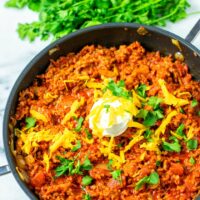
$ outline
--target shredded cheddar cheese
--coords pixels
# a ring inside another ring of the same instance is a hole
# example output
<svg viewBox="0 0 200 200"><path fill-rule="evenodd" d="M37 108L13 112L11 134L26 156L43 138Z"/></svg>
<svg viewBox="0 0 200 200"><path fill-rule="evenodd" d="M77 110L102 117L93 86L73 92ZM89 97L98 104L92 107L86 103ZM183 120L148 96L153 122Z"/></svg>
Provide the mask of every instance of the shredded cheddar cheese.
<svg viewBox="0 0 200 200"><path fill-rule="evenodd" d="M65 83L70 83L77 82L81 80L82 80L86 81L90 79L90 77L86 75L81 75L83 76L79 76L73 77L73 80L72 78L67 80L64 80Z"/></svg>
<svg viewBox="0 0 200 200"><path fill-rule="evenodd" d="M42 114L37 111L31 109L30 111L30 115L37 120L41 120L46 123L47 121L48 123L48 121L45 115Z"/></svg>
<svg viewBox="0 0 200 200"><path fill-rule="evenodd" d="M124 153L131 149L133 146L134 145L138 142L142 140L144 137L143 135L142 137L142 133L146 130L144 129L140 129L142 130L138 130L133 136L132 139L126 147L125 145L124 152Z"/></svg>
<svg viewBox="0 0 200 200"><path fill-rule="evenodd" d="M165 81L161 79L159 79L158 82L162 90L164 97L164 103L168 105L178 106L182 106L190 103L188 102L190 101L183 99L181 99L176 97L167 90L165 83Z"/></svg>
<svg viewBox="0 0 200 200"><path fill-rule="evenodd" d="M194 129L191 125L189 128L189 130L187 134L187 138L188 140L193 138L194 136Z"/></svg>
<svg viewBox="0 0 200 200"><path fill-rule="evenodd" d="M44 94L44 99L54 99L58 97L58 95L53 95L49 92L48 92Z"/></svg>
<svg viewBox="0 0 200 200"><path fill-rule="evenodd" d="M141 129L145 129L145 126L143 124L136 122L132 120L132 122L131 120L128 124L128 127L132 127Z"/></svg>
<svg viewBox="0 0 200 200"><path fill-rule="evenodd" d="M43 158L43 162L45 166L47 173L49 170L50 165L49 161L50 159L47 153L44 153Z"/></svg>
<svg viewBox="0 0 200 200"><path fill-rule="evenodd" d="M61 122L62 126L63 125L69 120L70 120L70 118L74 116L77 117L77 115L75 113L77 109L80 109L78 108L84 104L84 102L85 102L83 97L81 97L80 101L77 100L73 102L73 103L70 110L65 116Z"/></svg>
<svg viewBox="0 0 200 200"><path fill-rule="evenodd" d="M167 126L170 122L172 118L178 114L179 113L175 110L173 111L172 111L168 114L166 118L162 120L162 122L158 129L155 131L155 135L158 136L160 136L160 133L164 134Z"/></svg>
<svg viewBox="0 0 200 200"><path fill-rule="evenodd" d="M34 128L29 129L27 132L20 131L20 135L18 135L22 140L24 144L22 147L22 150L27 154L29 154L32 148L33 147L37 147L39 142L44 141L48 142L52 140L55 136L55 134L51 133L50 130L42 130L37 132L32 129Z"/></svg>

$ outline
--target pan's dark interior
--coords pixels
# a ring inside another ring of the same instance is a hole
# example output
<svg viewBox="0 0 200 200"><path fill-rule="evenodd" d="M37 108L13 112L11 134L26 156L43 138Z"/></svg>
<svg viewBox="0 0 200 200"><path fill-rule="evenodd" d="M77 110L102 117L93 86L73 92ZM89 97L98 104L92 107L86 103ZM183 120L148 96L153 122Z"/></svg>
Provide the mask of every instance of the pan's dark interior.
<svg viewBox="0 0 200 200"><path fill-rule="evenodd" d="M32 82L37 74L44 72L48 65L50 59L55 59L70 52L76 52L80 50L83 46L90 44L98 44L109 47L112 46L117 46L121 44L128 44L134 41L139 41L147 50L154 51L159 51L163 54L166 55L170 54L174 55L180 49L171 42L172 38L179 40L182 51L181 51L185 58L185 61L188 65L193 76L195 80L200 80L200 70L199 66L200 60L200 53L198 49L197 49L186 41L175 35L154 27L144 26L148 32L147 34L143 36L138 34L137 30L140 25L134 24L118 23L116 24L112 24L102 25L85 29L69 35L57 41L50 45L41 52L29 63L20 76L17 80L12 90L8 100L6 109L4 117L4 128L3 126L4 144L8 161L11 169L16 179L26 194L32 199L38 199L27 187L21 180L18 175L15 168L15 162L13 157L10 151L9 144L9 138L8 125L10 116L14 114L17 102L18 94L20 91L28 87ZM54 52L50 56L48 51L56 47L60 50Z"/></svg>

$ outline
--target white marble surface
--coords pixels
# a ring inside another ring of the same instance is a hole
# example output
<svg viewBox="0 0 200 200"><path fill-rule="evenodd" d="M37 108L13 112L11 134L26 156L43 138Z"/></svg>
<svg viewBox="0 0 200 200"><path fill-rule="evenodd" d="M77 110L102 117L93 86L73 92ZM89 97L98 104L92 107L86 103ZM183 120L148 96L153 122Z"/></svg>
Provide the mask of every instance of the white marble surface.
<svg viewBox="0 0 200 200"><path fill-rule="evenodd" d="M7 9L3 6L6 0L1 0L0 3L0 166L7 163L3 150L2 133L3 110L5 107L6 101L10 91L15 81L22 70L35 55L46 46L50 42L40 42L38 39L35 43L30 43L27 41L21 41L18 37L16 32L16 28L18 23L30 22L37 19L37 15L34 13L26 9L23 10ZM29 199L23 192L17 184L12 174L7 174L9 175L0 176L0 200L24 200ZM184 38L188 33L200 17L200 14L194 14L176 24L168 23L165 29L170 31ZM193 12L200 11L200 0L189 0L191 6L188 10L189 13ZM192 43L200 50L200 35L195 38L195 39Z"/></svg>

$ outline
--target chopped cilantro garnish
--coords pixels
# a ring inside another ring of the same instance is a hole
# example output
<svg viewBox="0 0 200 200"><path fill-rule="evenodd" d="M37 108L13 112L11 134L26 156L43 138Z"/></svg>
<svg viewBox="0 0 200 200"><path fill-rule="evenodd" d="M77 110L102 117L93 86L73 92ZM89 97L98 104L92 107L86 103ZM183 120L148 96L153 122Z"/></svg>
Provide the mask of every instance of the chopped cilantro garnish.
<svg viewBox="0 0 200 200"><path fill-rule="evenodd" d="M74 152L81 148L81 141L79 140L77 140L77 142L75 146L70 150L73 152Z"/></svg>
<svg viewBox="0 0 200 200"><path fill-rule="evenodd" d="M103 106L105 107L103 108L105 108L107 113L108 113L110 107L111 106L107 104Z"/></svg>
<svg viewBox="0 0 200 200"><path fill-rule="evenodd" d="M81 167L81 169L86 170L91 170L92 169L92 165L89 159L87 157Z"/></svg>
<svg viewBox="0 0 200 200"><path fill-rule="evenodd" d="M144 138L148 140L148 138L149 140L152 134L152 131L149 129L147 129L144 134Z"/></svg>
<svg viewBox="0 0 200 200"><path fill-rule="evenodd" d="M25 119L26 125L27 130L28 129L35 126L36 120L36 119L32 117L28 117Z"/></svg>
<svg viewBox="0 0 200 200"><path fill-rule="evenodd" d="M137 182L135 188L135 190L139 190L144 184L148 183L148 181L149 177L147 176L144 177Z"/></svg>
<svg viewBox="0 0 200 200"><path fill-rule="evenodd" d="M149 177L149 179L148 183L151 184L157 184L159 181L159 176L157 172L152 172Z"/></svg>
<svg viewBox="0 0 200 200"><path fill-rule="evenodd" d="M112 170L112 165L113 161L114 160L110 159L107 165L107 168L110 170Z"/></svg>
<svg viewBox="0 0 200 200"><path fill-rule="evenodd" d="M144 184L158 184L159 180L159 176L157 172L153 172L148 176L146 176L141 179L136 183L135 190L139 190Z"/></svg>
<svg viewBox="0 0 200 200"><path fill-rule="evenodd" d="M117 147L119 147L119 148L123 147L124 143L122 142L118 144L117 143Z"/></svg>
<svg viewBox="0 0 200 200"><path fill-rule="evenodd" d="M154 115L156 115L158 119L160 119L164 118L163 111L160 109L156 109L158 110L153 111Z"/></svg>
<svg viewBox="0 0 200 200"><path fill-rule="evenodd" d="M88 129L85 129L86 134L88 139L92 139L93 137L91 133L90 133Z"/></svg>
<svg viewBox="0 0 200 200"><path fill-rule="evenodd" d="M142 97L145 98L146 98L146 92L147 86L144 84L140 84L142 85L139 85L136 89L137 94Z"/></svg>
<svg viewBox="0 0 200 200"><path fill-rule="evenodd" d="M85 118L81 117L77 120L77 125L74 130L77 132L80 132L82 127L82 122L83 124L84 119Z"/></svg>
<svg viewBox="0 0 200 200"><path fill-rule="evenodd" d="M74 161L75 160L69 160L61 157L57 157L60 161L61 165L56 168L55 170L56 174L56 177L58 177L68 172L70 175L73 169Z"/></svg>
<svg viewBox="0 0 200 200"><path fill-rule="evenodd" d="M91 196L89 194L85 194L83 197L84 200L91 200Z"/></svg>
<svg viewBox="0 0 200 200"><path fill-rule="evenodd" d="M187 141L187 146L188 150L192 150L197 149L198 145L198 140L192 139L191 139Z"/></svg>
<svg viewBox="0 0 200 200"><path fill-rule="evenodd" d="M191 103L191 107L196 107L198 105L198 101L195 99L193 99Z"/></svg>
<svg viewBox="0 0 200 200"><path fill-rule="evenodd" d="M154 123L158 122L156 121L163 118L164 116L163 117L163 112L159 106L160 102L162 102L162 99L152 96L154 97L150 97L149 101L146 103L151 106L152 106L153 110L154 109L153 111L149 111L144 109L140 109L139 112L136 117L138 118L142 118L144 119L143 124L146 126L152 126L156 124Z"/></svg>
<svg viewBox="0 0 200 200"><path fill-rule="evenodd" d="M82 180L82 185L85 186L90 185L92 182L93 178L90 176L87 175L83 177Z"/></svg>
<svg viewBox="0 0 200 200"><path fill-rule="evenodd" d="M145 119L144 120L143 124L146 126L151 126L155 125L156 122L159 118L158 119L157 114L153 113L155 112L149 111Z"/></svg>
<svg viewBox="0 0 200 200"><path fill-rule="evenodd" d="M144 109L140 109L136 117L138 118L142 118L145 119L147 117L148 111Z"/></svg>
<svg viewBox="0 0 200 200"><path fill-rule="evenodd" d="M116 171L111 172L113 179L120 181L121 181L121 172L123 171L119 170L114 170Z"/></svg>
<svg viewBox="0 0 200 200"><path fill-rule="evenodd" d="M195 159L192 157L190 157L189 161L193 166L196 162Z"/></svg>
<svg viewBox="0 0 200 200"><path fill-rule="evenodd" d="M153 97L150 97L147 103L148 105L152 106L153 109L158 109L161 107L159 107L161 102L164 101L162 99L155 96L151 96Z"/></svg>
<svg viewBox="0 0 200 200"><path fill-rule="evenodd" d="M70 160L63 158L59 156L57 157L59 160L61 165L59 166L55 169L56 175L56 177L58 177L65 174L73 175L76 174L83 174L83 170L90 170L92 167L92 165L89 159L87 157L85 160L83 164L81 166L79 159L76 164L75 166L75 160Z"/></svg>
<svg viewBox="0 0 200 200"><path fill-rule="evenodd" d="M185 112L183 108L180 108L180 113L185 114Z"/></svg>
<svg viewBox="0 0 200 200"><path fill-rule="evenodd" d="M199 112L198 110L197 115L200 116L200 111Z"/></svg>
<svg viewBox="0 0 200 200"><path fill-rule="evenodd" d="M162 146L165 151L176 152L180 152L181 150L181 145L179 143L178 139L176 137L172 136L168 138L171 140L174 140L172 141L174 142L170 143L164 141L162 145Z"/></svg>
<svg viewBox="0 0 200 200"><path fill-rule="evenodd" d="M105 89L105 90L109 89L111 91L114 96L122 97L128 99L132 96L130 91L127 91L125 88L125 82L122 80L121 80L117 83L116 83L112 80L110 80L106 88Z"/></svg>
<svg viewBox="0 0 200 200"><path fill-rule="evenodd" d="M155 125L156 121L159 119L160 119L161 116L159 115L158 117L158 113L157 113L153 111L149 111L142 109L141 109L137 115L136 117L138 118L142 118L144 119L143 124L146 126L151 126Z"/></svg>
<svg viewBox="0 0 200 200"><path fill-rule="evenodd" d="M161 164L161 161L159 160L156 161L156 165L158 168Z"/></svg>
<svg viewBox="0 0 200 200"><path fill-rule="evenodd" d="M186 136L183 131L185 127L184 124L180 124L176 131L177 134L182 137L186 138Z"/></svg>

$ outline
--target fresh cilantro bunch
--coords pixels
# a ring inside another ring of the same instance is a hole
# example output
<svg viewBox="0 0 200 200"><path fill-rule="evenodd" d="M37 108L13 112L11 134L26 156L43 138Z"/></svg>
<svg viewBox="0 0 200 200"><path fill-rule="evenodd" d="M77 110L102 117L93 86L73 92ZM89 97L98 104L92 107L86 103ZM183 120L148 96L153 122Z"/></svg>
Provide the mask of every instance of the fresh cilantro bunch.
<svg viewBox="0 0 200 200"><path fill-rule="evenodd" d="M31 23L19 24L18 28L18 32L21 39L27 38L31 41L34 41L38 37L42 40L47 40L51 35L55 39L59 38L76 30L95 25L111 22L134 22L151 25L160 25L164 26L168 20L175 22L186 17L187 15L186 8L190 6L187 0L133 0L135 1L129 0L55 0L57 1L49 0L9 0L6 4L7 7L14 7L20 9L26 7L34 11L38 12L38 21L33 22Z"/></svg>

